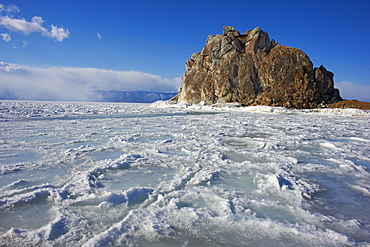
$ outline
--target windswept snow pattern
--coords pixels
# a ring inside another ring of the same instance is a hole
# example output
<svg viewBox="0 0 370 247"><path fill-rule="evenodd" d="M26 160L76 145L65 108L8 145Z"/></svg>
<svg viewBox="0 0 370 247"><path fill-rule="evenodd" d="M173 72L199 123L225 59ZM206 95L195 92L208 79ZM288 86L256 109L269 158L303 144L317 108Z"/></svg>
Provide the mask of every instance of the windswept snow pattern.
<svg viewBox="0 0 370 247"><path fill-rule="evenodd" d="M242 108L229 105L213 107L151 107L147 104L40 102L1 101L0 109L0 246L366 246L370 245L370 115L368 111L353 110L317 110L303 111L269 107Z"/></svg>

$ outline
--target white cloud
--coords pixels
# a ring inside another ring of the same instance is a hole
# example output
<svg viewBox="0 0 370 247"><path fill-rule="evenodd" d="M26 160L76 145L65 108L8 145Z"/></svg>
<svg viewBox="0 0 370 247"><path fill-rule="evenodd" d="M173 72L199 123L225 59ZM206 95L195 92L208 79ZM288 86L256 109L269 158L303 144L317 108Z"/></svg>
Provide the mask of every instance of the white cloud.
<svg viewBox="0 0 370 247"><path fill-rule="evenodd" d="M12 44L12 48L16 49L20 47L25 48L26 48L26 47L28 44L28 42L24 40L20 41L22 40L17 40L13 43Z"/></svg>
<svg viewBox="0 0 370 247"><path fill-rule="evenodd" d="M363 85L348 81L343 81L334 85L340 90L340 93L343 99L346 99L350 100L355 99L362 101L370 102L370 85Z"/></svg>
<svg viewBox="0 0 370 247"><path fill-rule="evenodd" d="M20 71L24 69L23 67L15 64L10 63L0 62L0 72L2 71L9 72Z"/></svg>
<svg viewBox="0 0 370 247"><path fill-rule="evenodd" d="M29 43L23 40L22 43L22 47L25 48L28 44Z"/></svg>
<svg viewBox="0 0 370 247"><path fill-rule="evenodd" d="M1 35L3 40L7 42L9 42L11 39L10 35L5 33L6 34L0 34Z"/></svg>
<svg viewBox="0 0 370 247"><path fill-rule="evenodd" d="M24 35L28 35L34 32L38 32L47 37L53 38L57 41L63 41L63 39L68 38L70 33L68 29L64 29L64 28L53 25L50 26L51 30L49 30L43 26L44 22L43 18L39 16L33 16L30 22L23 18L18 19L8 15L0 16L0 26L4 27L10 31L20 33ZM5 7L2 4L0 7L1 12L8 12L12 10L14 13L16 10L16 6L13 8Z"/></svg>
<svg viewBox="0 0 370 247"><path fill-rule="evenodd" d="M31 19L31 22L29 22L22 18L23 19L15 19L11 17L7 16L0 16L0 25L4 26L6 28L11 31L21 33L24 35L28 35L33 32L38 32L45 33L49 32L45 29L47 28L42 27L43 22L44 22L42 18L36 16Z"/></svg>
<svg viewBox="0 0 370 247"><path fill-rule="evenodd" d="M3 4L0 4L0 13L2 12L6 12L7 14L11 14L13 12L20 12L19 7L15 5L9 5L7 6Z"/></svg>
<svg viewBox="0 0 370 247"><path fill-rule="evenodd" d="M102 37L100 33L97 33L98 38L101 39L102 39Z"/></svg>
<svg viewBox="0 0 370 247"><path fill-rule="evenodd" d="M119 91L132 90L161 91L176 92L181 82L178 78L174 79L166 79L156 75L135 71L118 71L93 68L84 68L58 67L46 68L24 67L12 64L4 63L0 63L0 91L9 95L16 99L39 100L61 100L84 101L91 101L99 99L93 90L115 90Z"/></svg>
<svg viewBox="0 0 370 247"><path fill-rule="evenodd" d="M55 26L56 25L51 25L51 29L52 28L50 32L43 33L43 35L53 38L55 38L55 40L60 42L64 39L69 37L69 30Z"/></svg>

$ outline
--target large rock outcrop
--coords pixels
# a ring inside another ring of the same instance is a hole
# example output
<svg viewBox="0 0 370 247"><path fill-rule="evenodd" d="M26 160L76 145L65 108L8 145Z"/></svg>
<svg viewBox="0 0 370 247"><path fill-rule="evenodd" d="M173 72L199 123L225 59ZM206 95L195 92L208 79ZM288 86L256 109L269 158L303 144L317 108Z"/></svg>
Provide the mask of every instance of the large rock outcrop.
<svg viewBox="0 0 370 247"><path fill-rule="evenodd" d="M269 35L258 27L241 34L233 28L225 25L223 35L208 36L205 47L200 53L194 53L186 63L186 69L180 91L174 100L191 104L200 104L231 103L235 102L245 105L259 105L282 106L290 108L314 108L321 104L327 104L341 100L338 90L334 88L333 77L334 75L323 67L315 68L307 55L298 49L280 45L275 40L270 40Z"/></svg>

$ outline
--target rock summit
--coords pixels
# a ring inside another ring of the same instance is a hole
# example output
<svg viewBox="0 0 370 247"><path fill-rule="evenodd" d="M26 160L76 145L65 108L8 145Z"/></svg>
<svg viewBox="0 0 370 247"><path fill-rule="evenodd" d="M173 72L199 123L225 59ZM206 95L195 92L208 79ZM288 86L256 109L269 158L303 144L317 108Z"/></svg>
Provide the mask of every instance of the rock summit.
<svg viewBox="0 0 370 247"><path fill-rule="evenodd" d="M342 100L338 89L334 88L333 78L334 74L328 71L322 66L315 68L307 55L302 51L298 49L281 45L274 40L270 40L269 35L258 27L241 34L232 26L225 26L222 35L209 35L206 41L206 45L200 53L194 53L186 63L186 68L179 94L172 99L179 103L196 104L237 103L244 105L258 105L281 106L289 108L315 108L323 104L327 104Z"/></svg>

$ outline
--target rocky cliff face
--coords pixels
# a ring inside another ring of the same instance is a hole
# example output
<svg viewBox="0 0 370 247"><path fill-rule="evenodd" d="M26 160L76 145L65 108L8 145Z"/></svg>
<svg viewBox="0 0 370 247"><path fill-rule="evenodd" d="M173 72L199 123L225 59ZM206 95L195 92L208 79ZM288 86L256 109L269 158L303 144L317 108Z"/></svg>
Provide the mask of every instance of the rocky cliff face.
<svg viewBox="0 0 370 247"><path fill-rule="evenodd" d="M194 53L186 63L186 71L183 78L183 82L179 94L174 98L179 102L194 104L203 103L207 104L236 102L246 105L261 105L282 106L290 108L313 108L321 104L331 103L341 100L338 90L334 88L333 75L322 66L318 68L313 68L313 64L305 53L298 49L280 45L275 40L270 40L269 35L258 27L241 34L233 28L225 25L223 35L208 36L205 47L200 53Z"/></svg>

